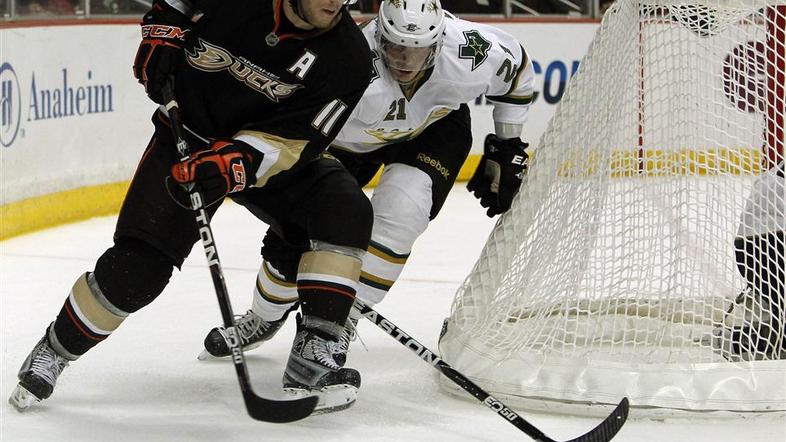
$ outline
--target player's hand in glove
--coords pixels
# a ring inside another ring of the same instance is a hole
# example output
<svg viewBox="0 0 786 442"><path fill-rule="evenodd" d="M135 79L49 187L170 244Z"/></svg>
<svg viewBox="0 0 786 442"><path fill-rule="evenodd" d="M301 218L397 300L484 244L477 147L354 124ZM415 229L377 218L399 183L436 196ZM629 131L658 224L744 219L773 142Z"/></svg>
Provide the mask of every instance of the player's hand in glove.
<svg viewBox="0 0 786 442"><path fill-rule="evenodd" d="M186 43L192 22L189 17L162 2L154 2L152 7L143 18L141 27L142 37L134 62L133 69L135 78L145 87L145 91L151 99L160 104L164 104L161 91L164 84L175 71L177 64L183 57L183 48Z"/></svg>
<svg viewBox="0 0 786 442"><path fill-rule="evenodd" d="M484 153L476 170L466 187L479 199L482 206L488 209L486 214L490 217L503 213L510 208L513 198L519 190L523 177L526 172L528 155L524 150L529 146L518 138L504 140L493 134L488 134L484 143Z"/></svg>
<svg viewBox="0 0 786 442"><path fill-rule="evenodd" d="M244 190L256 181L255 172L260 165L263 154L239 141L214 141L207 150L200 151L192 155L189 159L173 165L171 169L171 176L166 178L166 186L169 193L175 201L184 208L191 209L189 186L193 183L197 184L203 198L203 205L206 207L222 200L228 194Z"/></svg>

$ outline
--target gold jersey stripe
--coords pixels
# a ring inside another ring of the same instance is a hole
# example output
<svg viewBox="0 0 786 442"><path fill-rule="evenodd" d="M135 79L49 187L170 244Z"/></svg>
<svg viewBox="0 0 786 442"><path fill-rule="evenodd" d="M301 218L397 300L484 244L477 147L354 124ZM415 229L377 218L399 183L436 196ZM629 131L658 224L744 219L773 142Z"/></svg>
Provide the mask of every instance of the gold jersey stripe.
<svg viewBox="0 0 786 442"><path fill-rule="evenodd" d="M273 165L271 165L256 182L255 186L260 187L264 186L270 178L278 174L283 171L289 170L299 159L309 140L294 140L258 131L252 131L244 130L238 132L234 137L239 137L244 136L254 138L278 150L278 157ZM253 147L253 142L250 143ZM263 159L263 166L265 164Z"/></svg>
<svg viewBox="0 0 786 442"><path fill-rule="evenodd" d="M369 246L367 251L373 255L383 260L394 264L398 264L402 265L406 263L408 257L395 257L373 246Z"/></svg>
<svg viewBox="0 0 786 442"><path fill-rule="evenodd" d="M387 280L365 272L361 272L360 281L368 284L380 289L387 290L396 282L393 280Z"/></svg>
<svg viewBox="0 0 786 442"><path fill-rule="evenodd" d="M284 304L294 302L299 299L298 295L291 298L286 298L280 297L273 295L264 289L264 288L258 279L257 282L257 289L261 296L266 300L276 304Z"/></svg>

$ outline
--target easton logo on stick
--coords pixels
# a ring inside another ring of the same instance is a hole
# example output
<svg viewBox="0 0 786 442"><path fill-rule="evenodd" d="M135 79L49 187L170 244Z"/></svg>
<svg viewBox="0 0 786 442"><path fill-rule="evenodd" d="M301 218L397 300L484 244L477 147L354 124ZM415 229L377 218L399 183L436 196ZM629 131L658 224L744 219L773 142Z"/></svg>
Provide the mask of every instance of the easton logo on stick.
<svg viewBox="0 0 786 442"><path fill-rule="evenodd" d="M440 357L434 354L417 341L413 339L407 334L386 319L381 317L374 310L360 311L366 318L378 325L386 332L394 338L412 350L422 359L431 365L435 366L441 361Z"/></svg>

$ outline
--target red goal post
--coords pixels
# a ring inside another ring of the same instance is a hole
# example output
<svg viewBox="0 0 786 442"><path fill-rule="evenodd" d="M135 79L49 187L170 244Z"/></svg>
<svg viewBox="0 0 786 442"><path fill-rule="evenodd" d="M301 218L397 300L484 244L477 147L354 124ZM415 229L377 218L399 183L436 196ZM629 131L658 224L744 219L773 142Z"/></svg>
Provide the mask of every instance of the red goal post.
<svg viewBox="0 0 786 442"><path fill-rule="evenodd" d="M786 4L770 6L767 13L767 24L768 30L766 44L767 78L766 101L767 110L766 115L766 123L765 150L767 154L768 166L773 166L783 161L786 143L786 108Z"/></svg>

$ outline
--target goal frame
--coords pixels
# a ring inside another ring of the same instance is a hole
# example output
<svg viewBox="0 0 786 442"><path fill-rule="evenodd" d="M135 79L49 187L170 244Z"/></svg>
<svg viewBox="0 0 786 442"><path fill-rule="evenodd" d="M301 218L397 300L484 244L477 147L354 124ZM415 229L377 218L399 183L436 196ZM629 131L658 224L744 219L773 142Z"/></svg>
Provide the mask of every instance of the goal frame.
<svg viewBox="0 0 786 442"><path fill-rule="evenodd" d="M603 414L623 396L628 396L639 415L662 416L736 414L761 414L786 411L786 388L783 381L786 363L782 360L744 361L710 363L644 364L619 363L535 352L508 354L493 351L482 342L464 334L452 317L448 318L440 338L440 350L447 360L493 394L523 408L579 414ZM784 160L784 84L786 52L786 3L771 0L767 15L767 39L765 45L765 57L772 70L765 85L763 144L745 151L718 150L715 154L721 158L700 158L702 162L726 164L735 173L746 172L756 174ZM621 316L710 325L726 322L732 298L704 310L685 307L682 299L632 306L623 301L614 306L603 300L585 302L567 307L557 304L550 310L517 311L514 317L521 321L538 318L544 328L549 326L550 317L580 315L584 312L611 312L623 308ZM645 69L643 52L645 23L639 23L639 62L638 153L617 158L620 176L647 175L657 168L658 156L646 148ZM490 258L484 249L485 258L494 260L501 266L509 265L510 257L501 252ZM469 308L483 311L484 305L473 305ZM676 152L672 155L701 155L694 153ZM503 223L512 214L505 214L497 224ZM455 392L448 383L442 382L447 391ZM594 158L581 158L589 165ZM504 334L505 323L499 327ZM490 275L501 280L502 275Z"/></svg>

